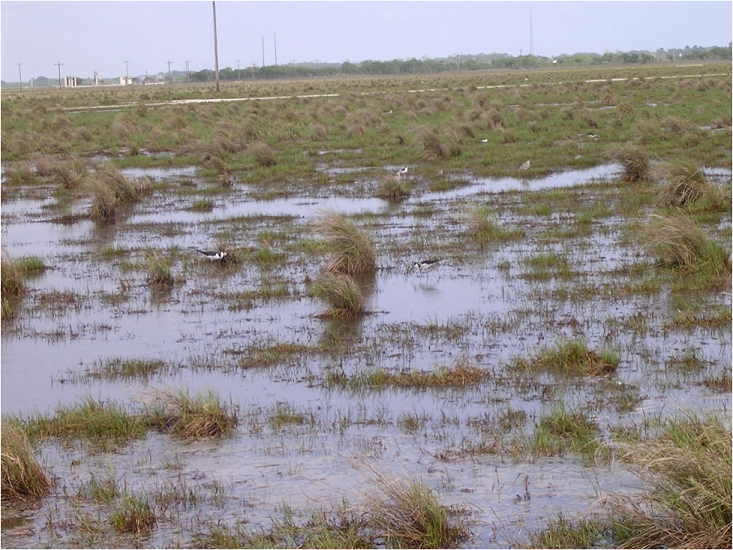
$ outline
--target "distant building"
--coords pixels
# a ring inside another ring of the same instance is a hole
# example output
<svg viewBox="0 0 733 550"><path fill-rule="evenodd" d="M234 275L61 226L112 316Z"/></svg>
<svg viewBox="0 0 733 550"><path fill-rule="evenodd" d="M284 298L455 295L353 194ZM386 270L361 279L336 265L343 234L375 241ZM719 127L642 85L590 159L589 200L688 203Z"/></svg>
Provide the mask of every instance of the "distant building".
<svg viewBox="0 0 733 550"><path fill-rule="evenodd" d="M132 85L133 81L132 78L128 77L120 77L120 85Z"/></svg>
<svg viewBox="0 0 733 550"><path fill-rule="evenodd" d="M77 85L77 77L73 77L67 76L65 77L64 86L67 87L76 87Z"/></svg>

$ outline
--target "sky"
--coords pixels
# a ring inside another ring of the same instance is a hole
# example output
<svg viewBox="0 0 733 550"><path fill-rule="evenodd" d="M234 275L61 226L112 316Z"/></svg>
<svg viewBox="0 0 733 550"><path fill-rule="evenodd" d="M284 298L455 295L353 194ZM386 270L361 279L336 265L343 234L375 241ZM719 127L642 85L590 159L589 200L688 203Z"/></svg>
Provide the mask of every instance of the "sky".
<svg viewBox="0 0 733 550"><path fill-rule="evenodd" d="M582 2L416 1L338 1L311 2L219 0L216 5L219 69L256 66L268 65L292 62L330 62L446 57L460 54L505 53L514 56L531 53L546 57L583 52L650 50L704 46L726 46L732 41L733 1ZM190 70L214 69L213 22L212 1L42 2L44 1L0 1L0 78L9 82L18 80L19 62L24 82L35 76L58 77L59 61L62 76L92 77L96 70L101 78L164 73L169 69L183 71L188 60Z"/></svg>

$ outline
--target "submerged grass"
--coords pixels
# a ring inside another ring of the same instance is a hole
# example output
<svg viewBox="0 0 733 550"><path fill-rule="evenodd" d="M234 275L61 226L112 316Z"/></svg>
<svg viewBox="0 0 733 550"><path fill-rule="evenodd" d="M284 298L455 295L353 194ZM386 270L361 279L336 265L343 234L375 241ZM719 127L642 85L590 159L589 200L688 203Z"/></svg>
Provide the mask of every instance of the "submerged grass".
<svg viewBox="0 0 733 550"><path fill-rule="evenodd" d="M563 340L556 343L554 347L544 349L528 359L516 358L510 363L510 367L518 371L531 372L547 372L563 375L585 375L596 376L614 373L617 369L621 358L617 350L610 348L604 348L597 352L589 348L586 342L578 340Z"/></svg>
<svg viewBox="0 0 733 550"><path fill-rule="evenodd" d="M471 364L467 358L463 357L450 366L441 366L430 372L420 371L394 372L381 368L369 372L359 373L351 377L347 377L339 373L330 373L326 380L331 384L352 389L376 389L388 387L409 388L436 388L463 387L477 384L486 378L487 372Z"/></svg>

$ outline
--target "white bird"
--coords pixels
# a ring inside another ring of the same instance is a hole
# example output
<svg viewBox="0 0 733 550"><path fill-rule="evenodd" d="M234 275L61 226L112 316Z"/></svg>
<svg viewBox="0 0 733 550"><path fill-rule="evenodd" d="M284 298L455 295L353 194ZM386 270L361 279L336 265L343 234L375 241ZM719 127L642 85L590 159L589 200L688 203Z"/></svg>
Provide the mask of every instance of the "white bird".
<svg viewBox="0 0 733 550"><path fill-rule="evenodd" d="M398 171L398 177L401 179L405 179L407 175L408 171L408 166L403 166L403 168Z"/></svg>
<svg viewBox="0 0 733 550"><path fill-rule="evenodd" d="M519 170L528 170L530 167L530 160L527 160L526 162L522 164L519 168Z"/></svg>
<svg viewBox="0 0 733 550"><path fill-rule="evenodd" d="M206 251L191 247L192 249L198 252L204 256L204 257L210 261L218 261L223 259L227 255L227 251L219 251L215 252L211 251Z"/></svg>

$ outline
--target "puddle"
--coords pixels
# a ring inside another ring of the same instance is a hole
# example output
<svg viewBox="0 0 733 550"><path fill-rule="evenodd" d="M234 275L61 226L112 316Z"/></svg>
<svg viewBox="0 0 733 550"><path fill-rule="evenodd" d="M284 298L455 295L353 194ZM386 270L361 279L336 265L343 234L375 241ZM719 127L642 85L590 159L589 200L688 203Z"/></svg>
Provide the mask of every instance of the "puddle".
<svg viewBox="0 0 733 550"><path fill-rule="evenodd" d="M172 179L180 177L190 177L194 176L197 170L197 166L182 166L178 167L150 167L142 168L136 167L124 168L119 171L128 178L133 179L147 176L152 178L164 180Z"/></svg>

